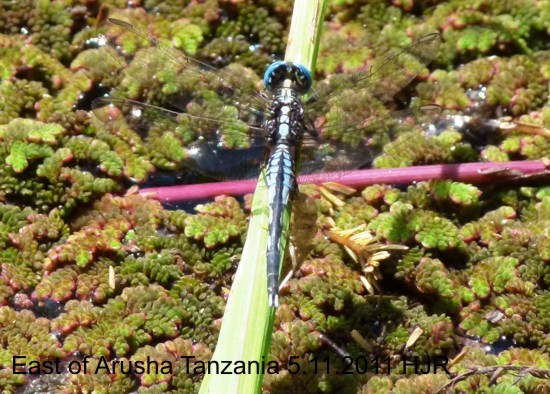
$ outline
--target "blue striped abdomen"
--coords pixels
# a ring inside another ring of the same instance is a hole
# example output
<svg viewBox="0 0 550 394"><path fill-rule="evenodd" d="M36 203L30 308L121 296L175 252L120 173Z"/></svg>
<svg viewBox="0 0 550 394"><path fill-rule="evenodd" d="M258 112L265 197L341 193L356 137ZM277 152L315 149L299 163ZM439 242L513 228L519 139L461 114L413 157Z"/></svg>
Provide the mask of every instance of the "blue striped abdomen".
<svg viewBox="0 0 550 394"><path fill-rule="evenodd" d="M278 306L279 266L283 253L280 242L282 236L283 226L283 215L296 184L294 160L294 149L290 149L285 140L276 145L267 163L266 178L270 211L269 216L269 230L267 250L267 277L269 306Z"/></svg>

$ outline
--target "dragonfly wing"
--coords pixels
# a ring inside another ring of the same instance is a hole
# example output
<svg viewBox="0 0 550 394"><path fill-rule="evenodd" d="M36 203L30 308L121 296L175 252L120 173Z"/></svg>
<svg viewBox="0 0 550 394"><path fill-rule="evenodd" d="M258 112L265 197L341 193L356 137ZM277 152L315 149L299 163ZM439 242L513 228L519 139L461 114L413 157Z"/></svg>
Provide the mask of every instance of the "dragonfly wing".
<svg viewBox="0 0 550 394"><path fill-rule="evenodd" d="M376 59L366 72L362 71L349 74L341 74L333 76L328 85L323 87L316 92L307 100L306 105L313 116L320 116L331 103L337 103L344 97L352 97L356 95L363 95L366 90L370 96L383 103L389 103L397 93L411 82L432 60L435 56L441 43L441 38L439 34L433 33L425 36L403 48L391 51L379 59Z"/></svg>
<svg viewBox="0 0 550 394"><path fill-rule="evenodd" d="M243 179L255 176L259 173L259 167L263 160L266 143L266 136L263 129L251 126L236 117L234 112L222 113L215 119L174 111L128 99L100 98L93 102L93 114L114 133L129 135L133 132L143 141L149 156L154 164L161 169L171 170L183 167L190 168L203 175L217 179Z"/></svg>
<svg viewBox="0 0 550 394"><path fill-rule="evenodd" d="M238 118L253 126L261 126L264 121L268 102L259 95L256 84L257 78L242 68L237 72L229 69L219 70L188 56L145 31L127 22L115 19L108 19L104 25L106 33L101 36L100 42L104 44L102 49L120 65L123 75L120 85L120 91L116 93L118 97L144 101L161 105L167 104L180 112L192 111L193 107L207 116L214 117L227 106L236 107Z"/></svg>
<svg viewBox="0 0 550 394"><path fill-rule="evenodd" d="M308 174L321 171L342 172L367 165L381 152L384 145L407 133L420 133L423 125L429 124L437 119L441 110L436 106L427 106L401 111L391 111L386 105L391 102L395 94L411 82L414 77L434 58L441 41L439 34L430 34L401 49L393 51L373 63L367 72L361 72L332 76L330 84L317 91L306 103L307 116L311 125L303 140L300 172ZM407 138L401 137L400 142Z"/></svg>
<svg viewBox="0 0 550 394"><path fill-rule="evenodd" d="M299 170L300 174L311 174L307 179L311 182L321 181L322 174L313 174L318 172L327 172L344 174L350 170L372 164L373 160L382 153L389 154L399 150L401 146L412 138L423 138L424 131L437 120L442 109L436 105L428 105L420 107L391 112L386 109L379 108L375 111L371 108L368 116L362 115L366 119L361 123L355 123L348 119L342 119L347 114L341 111L334 114L328 113L322 124L308 132L303 139L300 153ZM347 124L346 120L354 124ZM355 117L355 112L350 113ZM337 119L331 119L333 115Z"/></svg>

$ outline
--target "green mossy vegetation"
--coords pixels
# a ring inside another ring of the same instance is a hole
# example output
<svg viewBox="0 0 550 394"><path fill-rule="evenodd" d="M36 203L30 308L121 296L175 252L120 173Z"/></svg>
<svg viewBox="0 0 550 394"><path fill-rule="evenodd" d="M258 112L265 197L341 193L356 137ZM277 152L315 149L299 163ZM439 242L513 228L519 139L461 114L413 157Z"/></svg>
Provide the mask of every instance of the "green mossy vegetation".
<svg viewBox="0 0 550 394"><path fill-rule="evenodd" d="M72 392L197 392L203 375L186 372L180 356L194 355L201 360L211 359L225 303L246 234L248 210L232 197L222 196L196 207L194 212L168 209L156 201L133 193L129 185L146 181L154 172L183 173L188 155L184 144L209 131L208 120L160 124L146 138L136 126L120 120L105 124L91 115L86 99L100 86L126 97L158 105L174 102L174 94L194 92L201 99L188 104L190 114L218 117L221 99L216 92L204 89L196 75L178 73L160 60L150 67L157 79L142 71L148 45L114 30L128 57L109 57L87 41L109 29L96 20L100 8L117 18L130 20L160 38L164 46L222 67L229 80L255 87L268 64L283 52L292 8L283 0L190 2L146 0L131 8L123 1L0 1L0 343L0 389L10 393L18 389ZM454 378L457 392L550 392L550 191L547 174L540 182L477 185L438 179L401 188L384 185L369 186L350 195L334 192L342 204L336 205L314 187L304 188L320 209L312 252L282 292L269 356L286 370L289 356L296 356L303 368L311 368L310 358L331 359L332 373L266 375L264 385L266 392L424 393L442 388ZM376 168L479 161L535 160L550 157L548 88L550 77L550 6L538 1L505 2L497 0L433 2L333 0L319 55L316 79L371 67L378 55L431 32L439 32L444 40L435 60L408 94L414 103L436 103L443 109L442 117L468 113L490 120L506 114L525 128L501 129L473 140L452 125L429 139L407 134L386 145L374 164ZM170 374L63 374L62 378L13 374L12 357L19 355L35 360L80 360L86 355L96 367L102 355L108 360L169 360L174 368ZM407 246L365 266L346 252L346 240L330 241L323 232L335 226L348 230L363 225L381 244ZM400 370L399 356L441 355L452 358L461 353L448 376L442 372L424 376ZM390 357L383 374L338 375L333 372L344 367L341 349L353 356ZM225 107L224 143L240 149L245 126L233 120L238 109ZM341 104L376 117L382 109L366 95L361 101ZM370 294L363 277L375 266L376 295ZM336 108L327 114L328 122L339 115ZM420 336L405 347L414 331Z"/></svg>

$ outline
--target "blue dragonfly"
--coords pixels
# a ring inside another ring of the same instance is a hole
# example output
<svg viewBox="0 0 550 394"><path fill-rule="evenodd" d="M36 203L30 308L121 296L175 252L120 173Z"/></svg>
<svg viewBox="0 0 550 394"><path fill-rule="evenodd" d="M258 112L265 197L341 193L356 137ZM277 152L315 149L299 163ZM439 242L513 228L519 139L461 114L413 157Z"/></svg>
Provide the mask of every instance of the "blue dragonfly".
<svg viewBox="0 0 550 394"><path fill-rule="evenodd" d="M322 174L328 172L343 172L369 165L389 142L395 152L406 138L418 137L419 129L430 125L440 112L439 107L431 105L398 111L387 109L393 102L395 94L405 87L433 58L441 42L439 34L430 34L407 46L389 53L376 61L365 71L333 76L328 83L312 91L313 79L308 69L302 65L278 61L268 67L263 78L264 91L260 91L242 69L217 69L185 55L151 35L127 22L108 18L105 34L99 40L105 50L119 62L123 75L120 85L127 88L93 101L93 113L112 128L129 127L155 146L149 153L153 158L164 157L214 179L244 179L257 177L262 169L268 192L269 212L268 246L266 251L267 265L268 298L270 306L278 305L279 266L283 252L280 241L283 230L283 213L297 190L297 174ZM126 47L141 48L130 56ZM175 140L182 149L171 152Z"/></svg>

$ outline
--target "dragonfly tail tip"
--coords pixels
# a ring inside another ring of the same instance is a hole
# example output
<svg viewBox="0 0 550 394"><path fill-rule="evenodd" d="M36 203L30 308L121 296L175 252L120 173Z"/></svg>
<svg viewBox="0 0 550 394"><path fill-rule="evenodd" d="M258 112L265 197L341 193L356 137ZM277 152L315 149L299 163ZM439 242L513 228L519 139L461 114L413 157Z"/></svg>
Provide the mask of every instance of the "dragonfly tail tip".
<svg viewBox="0 0 550 394"><path fill-rule="evenodd" d="M277 308L278 306L278 295L276 294L270 294L268 295L269 301L269 307L273 308Z"/></svg>

